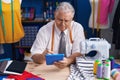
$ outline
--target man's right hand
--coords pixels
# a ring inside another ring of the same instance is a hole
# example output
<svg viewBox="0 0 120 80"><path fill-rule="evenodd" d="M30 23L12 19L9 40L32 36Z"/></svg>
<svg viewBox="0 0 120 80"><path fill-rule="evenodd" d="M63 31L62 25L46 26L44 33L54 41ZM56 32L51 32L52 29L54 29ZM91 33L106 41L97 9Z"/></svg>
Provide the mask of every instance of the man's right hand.
<svg viewBox="0 0 120 80"><path fill-rule="evenodd" d="M46 49L42 54L37 53L32 56L33 61L36 63L41 64L45 62L45 55L48 53L52 53L50 54L54 53L54 52Z"/></svg>
<svg viewBox="0 0 120 80"><path fill-rule="evenodd" d="M36 63L40 64L44 63L45 59L45 56L42 54L34 54L32 57L33 61Z"/></svg>

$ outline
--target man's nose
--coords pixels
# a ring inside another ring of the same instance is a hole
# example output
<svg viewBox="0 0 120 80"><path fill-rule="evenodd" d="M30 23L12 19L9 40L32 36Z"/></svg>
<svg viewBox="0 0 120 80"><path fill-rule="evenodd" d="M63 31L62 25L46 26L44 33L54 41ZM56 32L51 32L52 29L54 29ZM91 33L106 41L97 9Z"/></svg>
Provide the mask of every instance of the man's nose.
<svg viewBox="0 0 120 80"><path fill-rule="evenodd" d="M62 21L61 23L64 27L65 25L65 21Z"/></svg>

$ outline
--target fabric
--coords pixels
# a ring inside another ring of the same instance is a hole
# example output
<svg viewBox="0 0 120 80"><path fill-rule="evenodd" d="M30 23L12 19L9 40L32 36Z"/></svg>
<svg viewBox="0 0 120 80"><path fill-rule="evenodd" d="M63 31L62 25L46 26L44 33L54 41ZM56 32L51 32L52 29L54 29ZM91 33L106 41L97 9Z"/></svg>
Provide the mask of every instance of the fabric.
<svg viewBox="0 0 120 80"><path fill-rule="evenodd" d="M52 26L54 22L55 21L52 21L42 27L40 29L32 46L31 51L32 55L36 53L41 53L39 54L44 53L42 52L46 49L51 50L51 46L52 34ZM73 43L70 42L70 38L68 29L63 32L65 32L66 40L66 55L67 57L71 55L71 53L80 52L80 50L79 43L84 40L85 40L84 31L84 30L81 24L78 23L74 21L72 21L71 24L72 31ZM60 35L61 31L58 29L56 25L55 24L54 39L54 48L53 52L56 53L58 53L60 39Z"/></svg>
<svg viewBox="0 0 120 80"><path fill-rule="evenodd" d="M6 75L0 75L0 80L4 80L2 79L7 77L7 75Z"/></svg>
<svg viewBox="0 0 120 80"><path fill-rule="evenodd" d="M113 20L112 26L113 32L113 36L112 41L114 45L115 43L115 48L118 49L120 49L120 1L119 1L117 6Z"/></svg>
<svg viewBox="0 0 120 80"><path fill-rule="evenodd" d="M93 72L93 65L94 61L87 59L85 61L85 59L81 57L77 57L76 60L76 64L71 64L70 69L70 75L69 75L67 80L95 80Z"/></svg>
<svg viewBox="0 0 120 80"><path fill-rule="evenodd" d="M28 78L25 80L42 80L44 79L38 78Z"/></svg>
<svg viewBox="0 0 120 80"><path fill-rule="evenodd" d="M109 19L109 15L112 11L114 4L114 0L88 0L90 1L91 9L91 14L89 20L89 27L92 28L93 28L93 24L95 29L96 28L97 28L98 25L100 29L105 29L110 27Z"/></svg>
<svg viewBox="0 0 120 80"><path fill-rule="evenodd" d="M5 69L6 65L7 67L7 62L9 61L6 60L4 61L0 61L0 72L2 72L3 73Z"/></svg>
<svg viewBox="0 0 120 80"><path fill-rule="evenodd" d="M14 11L13 9L14 13L14 40L11 39L13 38L12 31L12 18L11 14L12 16L11 11L11 3L8 3L2 2L2 11L4 19L4 23L6 32L6 34L4 37L2 26L2 20L0 17L0 43L3 43L1 44L6 43L12 43L17 42L22 38L24 37L24 31L22 26L21 17L21 16L20 1L18 0L13 0Z"/></svg>
<svg viewBox="0 0 120 80"><path fill-rule="evenodd" d="M65 36L64 32L61 32L61 37L59 45L60 45L59 48L59 53L67 54L66 53L66 43Z"/></svg>
<svg viewBox="0 0 120 80"><path fill-rule="evenodd" d="M114 4L114 0L101 0L100 3L100 17L99 21L96 22L103 25L109 24L108 23L108 15L112 12Z"/></svg>
<svg viewBox="0 0 120 80"><path fill-rule="evenodd" d="M9 75L8 78L14 78L15 80L29 80L30 78L38 78L34 80L46 80L31 73L26 71L24 71L22 75ZM29 79L28 78L29 78ZM39 79L38 79L39 78Z"/></svg>

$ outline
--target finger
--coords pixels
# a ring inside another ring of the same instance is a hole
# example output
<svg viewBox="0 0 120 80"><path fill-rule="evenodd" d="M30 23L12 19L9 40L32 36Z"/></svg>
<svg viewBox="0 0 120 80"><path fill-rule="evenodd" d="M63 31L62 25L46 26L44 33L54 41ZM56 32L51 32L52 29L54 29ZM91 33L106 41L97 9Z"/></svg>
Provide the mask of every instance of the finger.
<svg viewBox="0 0 120 80"><path fill-rule="evenodd" d="M58 67L62 67L64 64L57 62L55 62L54 65Z"/></svg>
<svg viewBox="0 0 120 80"><path fill-rule="evenodd" d="M64 60L60 60L59 63L64 63L65 61Z"/></svg>
<svg viewBox="0 0 120 80"><path fill-rule="evenodd" d="M55 63L54 65L59 68L61 69L65 67L64 66L63 64Z"/></svg>
<svg viewBox="0 0 120 80"><path fill-rule="evenodd" d="M55 66L59 68L60 64L54 63Z"/></svg>
<svg viewBox="0 0 120 80"><path fill-rule="evenodd" d="M60 65L62 63L56 62L53 63L56 65Z"/></svg>
<svg viewBox="0 0 120 80"><path fill-rule="evenodd" d="M57 62L53 64L57 65L55 66L65 66L65 63Z"/></svg>
<svg viewBox="0 0 120 80"><path fill-rule="evenodd" d="M64 59L59 61L57 61L61 64L67 63L66 62L66 60Z"/></svg>

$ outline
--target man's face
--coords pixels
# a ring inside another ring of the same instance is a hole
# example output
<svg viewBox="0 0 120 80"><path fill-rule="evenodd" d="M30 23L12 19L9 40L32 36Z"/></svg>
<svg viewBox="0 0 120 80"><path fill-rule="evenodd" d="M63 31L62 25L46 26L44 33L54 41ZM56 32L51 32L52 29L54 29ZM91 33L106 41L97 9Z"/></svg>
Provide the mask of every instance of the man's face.
<svg viewBox="0 0 120 80"><path fill-rule="evenodd" d="M68 12L67 14L67 12L59 11L56 13L55 14L55 21L58 28L62 31L63 31L69 27L70 27L72 19L73 19L73 15L72 12Z"/></svg>

